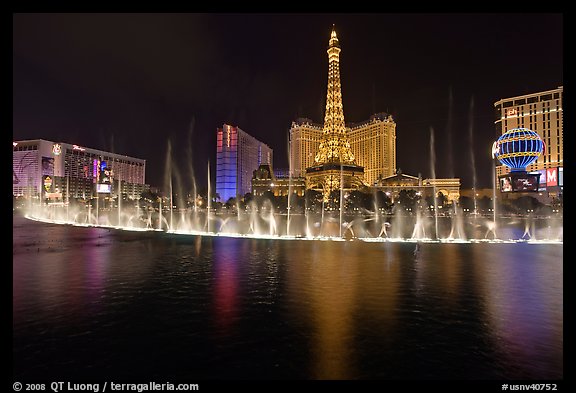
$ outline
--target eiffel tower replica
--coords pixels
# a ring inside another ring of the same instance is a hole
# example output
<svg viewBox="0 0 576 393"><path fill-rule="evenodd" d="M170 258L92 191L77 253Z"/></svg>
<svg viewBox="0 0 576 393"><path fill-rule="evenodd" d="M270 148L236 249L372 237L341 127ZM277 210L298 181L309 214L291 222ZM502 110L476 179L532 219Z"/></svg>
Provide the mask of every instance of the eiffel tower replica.
<svg viewBox="0 0 576 393"><path fill-rule="evenodd" d="M327 51L329 64L326 108L322 139L315 157L315 164L306 169L306 188L322 192L324 201L327 202L332 191L341 189L341 183L343 189L348 191L365 186L363 179L364 171L363 167L356 165L354 155L351 150L347 135L344 118L341 88L339 62L340 47L336 32L333 26Z"/></svg>

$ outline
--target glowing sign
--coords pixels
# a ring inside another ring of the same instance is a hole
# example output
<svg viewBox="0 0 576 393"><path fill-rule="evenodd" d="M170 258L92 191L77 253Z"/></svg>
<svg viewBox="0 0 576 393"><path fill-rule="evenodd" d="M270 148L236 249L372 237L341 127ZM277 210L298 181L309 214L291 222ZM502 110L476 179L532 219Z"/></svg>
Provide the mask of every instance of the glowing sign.
<svg viewBox="0 0 576 393"><path fill-rule="evenodd" d="M111 184L99 184L101 183L97 184L97 193L111 193Z"/></svg>
<svg viewBox="0 0 576 393"><path fill-rule="evenodd" d="M538 191L539 179L539 175L528 175L524 177L518 177L514 179L514 186L513 184L514 191L519 192L533 191L536 192Z"/></svg>
<svg viewBox="0 0 576 393"><path fill-rule="evenodd" d="M95 183L98 179L100 163L99 160L95 159L93 161L93 180Z"/></svg>
<svg viewBox="0 0 576 393"><path fill-rule="evenodd" d="M73 145L73 150L85 151L86 149L77 145Z"/></svg>
<svg viewBox="0 0 576 393"><path fill-rule="evenodd" d="M548 168L546 171L546 185L549 186L557 186L558 184L558 173L557 168Z"/></svg>
<svg viewBox="0 0 576 393"><path fill-rule="evenodd" d="M99 161L98 179L97 183L103 183L107 184L111 183L112 179L112 172L111 167L108 167L106 161Z"/></svg>
<svg viewBox="0 0 576 393"><path fill-rule="evenodd" d="M544 169L540 170L538 170L530 172L529 174L533 174L538 176L539 178L539 191L545 191L546 189L546 180L545 182L546 176L546 170Z"/></svg>
<svg viewBox="0 0 576 393"><path fill-rule="evenodd" d="M47 192L51 192L53 183L52 178L49 176L45 176L44 179L43 183L45 191Z"/></svg>
<svg viewBox="0 0 576 393"><path fill-rule="evenodd" d="M540 136L535 132L529 129L523 128L515 128L507 131L499 137L492 149L493 157L496 157L502 164L508 166L513 171L525 171L526 167L538 159L545 149L544 143Z"/></svg>
<svg viewBox="0 0 576 393"><path fill-rule="evenodd" d="M500 186L501 192L511 192L512 190L512 182L510 177L504 177L500 179Z"/></svg>
<svg viewBox="0 0 576 393"><path fill-rule="evenodd" d="M508 109L507 114L508 116L512 116L517 114L517 113L516 109L512 108L513 109Z"/></svg>
<svg viewBox="0 0 576 393"><path fill-rule="evenodd" d="M499 146L498 142L494 142L492 148L492 156L493 160L499 154L500 148L500 144Z"/></svg>
<svg viewBox="0 0 576 393"><path fill-rule="evenodd" d="M537 192L539 185L539 179L540 175L534 173L530 174L526 174L518 173L511 172L510 174L503 176L499 178L500 187L500 191L505 193L508 192Z"/></svg>
<svg viewBox="0 0 576 393"><path fill-rule="evenodd" d="M52 153L57 156L59 156L61 154L62 150L62 148L60 144L54 144L52 149Z"/></svg>
<svg viewBox="0 0 576 393"><path fill-rule="evenodd" d="M42 175L48 175L53 176L54 174L54 158L50 157L42 157Z"/></svg>

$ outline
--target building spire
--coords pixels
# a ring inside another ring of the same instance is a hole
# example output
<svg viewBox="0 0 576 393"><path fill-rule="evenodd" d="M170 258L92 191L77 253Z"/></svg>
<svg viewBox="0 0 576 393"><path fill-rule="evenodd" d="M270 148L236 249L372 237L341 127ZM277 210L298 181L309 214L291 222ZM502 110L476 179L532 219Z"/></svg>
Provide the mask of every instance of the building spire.
<svg viewBox="0 0 576 393"><path fill-rule="evenodd" d="M341 51L334 24L327 49L329 64L326 109L324 122L322 139L315 158L316 164L332 163L355 164L355 159L350 147L346 131L343 110L339 64L339 55Z"/></svg>
<svg viewBox="0 0 576 393"><path fill-rule="evenodd" d="M335 29L335 25L333 23L333 28L331 33L331 37L329 43L329 47L331 47L335 46L339 47L339 44Z"/></svg>

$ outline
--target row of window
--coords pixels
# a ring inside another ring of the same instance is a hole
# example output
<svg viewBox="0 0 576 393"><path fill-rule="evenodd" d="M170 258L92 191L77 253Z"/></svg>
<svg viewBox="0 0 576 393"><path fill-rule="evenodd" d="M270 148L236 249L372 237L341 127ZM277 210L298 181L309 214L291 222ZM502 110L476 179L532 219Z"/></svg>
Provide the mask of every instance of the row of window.
<svg viewBox="0 0 576 393"><path fill-rule="evenodd" d="M111 164L116 162L121 163L142 167L144 167L145 163L140 161L133 160L129 160L124 158L109 156L108 155L89 152L78 150L73 150L67 149L65 157L74 160L87 160L92 161L95 159L105 161Z"/></svg>
<svg viewBox="0 0 576 393"><path fill-rule="evenodd" d="M534 96L515 100L506 101L502 103L502 107L504 108L521 105L539 102L545 102L550 101L554 99L560 99L563 97L563 93L558 92L556 93L551 93L538 96ZM500 105L496 106L499 107Z"/></svg>
<svg viewBox="0 0 576 393"><path fill-rule="evenodd" d="M22 145L18 144L18 145L13 147L13 151L23 151L38 150L38 146L36 145Z"/></svg>

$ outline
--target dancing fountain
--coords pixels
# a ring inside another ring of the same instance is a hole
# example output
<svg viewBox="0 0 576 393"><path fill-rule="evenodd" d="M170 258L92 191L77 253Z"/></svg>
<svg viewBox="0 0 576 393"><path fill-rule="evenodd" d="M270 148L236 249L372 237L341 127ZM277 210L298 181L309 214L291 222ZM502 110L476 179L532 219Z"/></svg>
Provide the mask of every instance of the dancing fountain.
<svg viewBox="0 0 576 393"><path fill-rule="evenodd" d="M455 202L440 215L437 206L436 191L434 197L434 208L431 212L427 204L417 203L410 209L400 204L399 200L386 212L382 212L374 193L373 209L354 210L347 208L348 195L340 185L338 203L326 203L322 200L321 208L314 208L308 205L308 197L301 212L294 211L289 197L286 212L277 210L272 201L250 201L243 207L238 199L235 204L236 209L216 211L213 206L210 167L208 162L207 177L208 198L203 206L197 206L196 182L192 172L194 198L192 207L180 208L175 213L174 194L179 195L178 206L184 206L182 195L186 194L177 167L173 162L171 143L169 141L165 166L165 189L169 192L164 202L161 197L156 208L142 206L139 202L132 204L122 203L120 190L116 193L118 198L117 207L101 206L100 198L93 198L94 204L72 207L69 202L58 206L30 205L25 213L28 218L55 223L82 226L94 226L136 231L157 231L168 234L200 236L220 236L293 240L354 240L376 242L532 242L563 243L563 221L561 216L537 217L533 215L508 217L498 216L496 206L496 177L493 175L494 201L492 211L482 215L475 211L467 216ZM509 135L505 134L494 145L495 154L505 158ZM435 176L434 131L431 127L430 132L431 157L430 164L433 179ZM511 133L514 138L535 138L536 133L520 130ZM70 201L68 194L63 200Z"/></svg>
<svg viewBox="0 0 576 393"><path fill-rule="evenodd" d="M104 211L94 214L90 205L86 208L58 207L39 205L25 212L27 218L52 223L136 231L154 231L171 234L198 236L214 236L292 240L331 240L335 241L350 240L377 242L437 242L441 243L460 242L532 242L563 243L562 218L538 218L531 216L512 219L503 217L498 225L500 237L495 237L495 222L492 217L464 216L456 206L452 215L439 217L431 214L424 208L418 208L410 215L399 205L394 205L392 213L382 214L376 210L361 213L341 212L324 212L291 213L289 232L286 214L275 212L271 202L267 201L260 207L252 200L244 212L224 213L210 212L211 205L207 209L189 208L174 214L173 209L162 204L155 211L124 207L122 212ZM339 227L338 232L330 231L331 235L324 235L322 230ZM128 217L119 223L118 217ZM155 224L153 217L157 217Z"/></svg>
<svg viewBox="0 0 576 393"><path fill-rule="evenodd" d="M323 204L316 211L306 204L303 212L291 211L289 215L277 210L271 201L267 200L258 205L253 199L243 209L239 199L232 211L214 211L212 198L207 198L207 203L200 207L194 202L193 206L174 211L174 194L183 195L182 185L177 182L178 188L174 189L172 179L176 171L170 156L166 161L166 184L170 192L164 204L161 198L156 208L142 206L139 202L132 205L120 202L115 209L101 209L97 197L94 208L91 203L85 207L66 204L59 206L36 205L27 209L26 216L31 219L53 223L136 231L154 231L166 234L197 236L213 236L289 240L315 240L383 242L436 242L440 243L513 242L563 243L563 223L561 217L538 218L533 215L522 217L497 217L492 211L487 215L473 214L465 215L460 207L454 204L449 214L440 216L437 209L430 211L426 204L416 204L412 212L399 203L393 205L391 211L382 212L375 198L372 209L360 211L347 210L345 193L340 191L339 208L329 210L328 204ZM212 191L212 183L208 181L208 196ZM210 179L209 165L206 178ZM498 225L498 238L495 226ZM172 154L169 147L168 156Z"/></svg>

